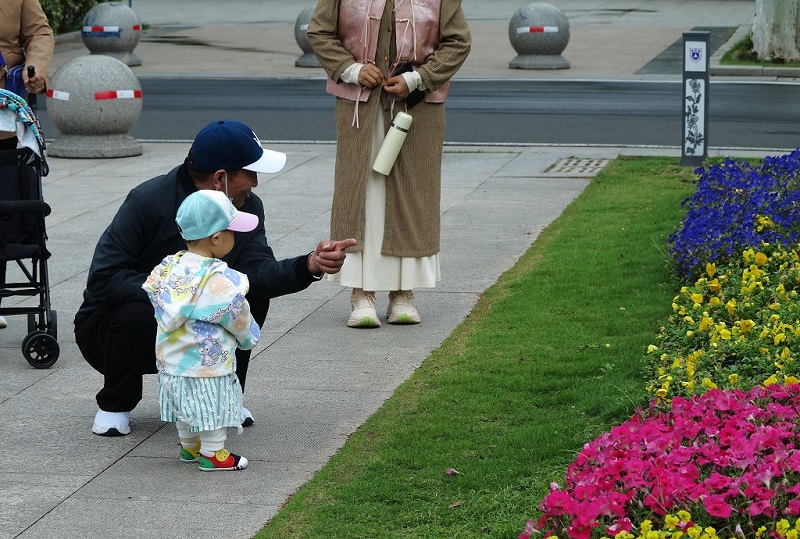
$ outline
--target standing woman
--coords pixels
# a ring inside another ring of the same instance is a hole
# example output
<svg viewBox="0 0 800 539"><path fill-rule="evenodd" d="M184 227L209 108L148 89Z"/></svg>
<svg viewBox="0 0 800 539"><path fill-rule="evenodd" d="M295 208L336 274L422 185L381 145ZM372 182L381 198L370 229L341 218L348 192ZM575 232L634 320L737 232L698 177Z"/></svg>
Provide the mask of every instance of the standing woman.
<svg viewBox="0 0 800 539"><path fill-rule="evenodd" d="M24 64L22 79L26 89L30 93L38 94L46 90L55 42L52 30L38 0L0 0L0 53L3 57L5 69L0 66L0 88L6 88L7 69ZM18 140L15 133L0 131L0 151L16 149ZM5 288L6 261L0 263L0 288ZM27 73L27 66L35 66L35 76L29 79ZM0 316L0 328L8 327L4 317Z"/></svg>
<svg viewBox="0 0 800 539"><path fill-rule="evenodd" d="M347 324L351 327L380 327L375 307L375 291L389 291L388 323L417 324L421 318L412 303L414 288L432 288L439 279L441 161L445 127L445 101L450 81L469 55L472 37L459 0L319 0L308 28L308 39L329 78L326 91L336 96L337 149L330 233L356 238L358 243L347 257L340 273L330 278L351 289L352 312ZM413 120L402 149L387 177L372 170L372 164L396 113L407 112Z"/></svg>

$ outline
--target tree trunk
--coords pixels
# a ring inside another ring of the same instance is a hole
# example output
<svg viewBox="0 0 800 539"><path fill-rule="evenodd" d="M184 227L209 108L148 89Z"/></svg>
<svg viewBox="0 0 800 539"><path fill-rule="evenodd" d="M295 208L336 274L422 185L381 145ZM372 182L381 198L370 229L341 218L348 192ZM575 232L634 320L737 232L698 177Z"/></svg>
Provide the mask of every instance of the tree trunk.
<svg viewBox="0 0 800 539"><path fill-rule="evenodd" d="M754 49L760 61L790 61L800 59L799 41L800 37L800 0L756 0L756 11L751 35Z"/></svg>

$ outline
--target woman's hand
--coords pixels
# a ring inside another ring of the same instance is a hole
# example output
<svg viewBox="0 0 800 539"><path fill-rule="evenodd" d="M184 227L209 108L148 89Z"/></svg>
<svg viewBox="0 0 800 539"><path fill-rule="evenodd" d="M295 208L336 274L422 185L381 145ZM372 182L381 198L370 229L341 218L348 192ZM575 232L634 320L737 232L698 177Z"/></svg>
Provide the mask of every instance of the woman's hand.
<svg viewBox="0 0 800 539"><path fill-rule="evenodd" d="M368 88L373 88L384 83L384 75L376 65L367 63L360 70L358 78L359 84Z"/></svg>
<svg viewBox="0 0 800 539"><path fill-rule="evenodd" d="M401 99L406 99L410 93L409 88L404 77L401 75L397 75L388 79L384 85L384 90L389 94Z"/></svg>
<svg viewBox="0 0 800 539"><path fill-rule="evenodd" d="M35 73L33 77L29 78L27 73L27 69L25 69L22 76L23 82L28 92L33 94L37 94L42 92L46 89L45 84L45 78L41 75L39 73Z"/></svg>

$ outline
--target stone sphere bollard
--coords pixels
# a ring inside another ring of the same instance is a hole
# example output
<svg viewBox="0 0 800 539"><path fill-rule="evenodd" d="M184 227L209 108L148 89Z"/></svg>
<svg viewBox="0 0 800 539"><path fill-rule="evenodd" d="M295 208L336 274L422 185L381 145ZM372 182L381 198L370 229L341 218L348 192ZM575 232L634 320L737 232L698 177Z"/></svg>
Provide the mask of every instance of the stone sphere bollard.
<svg viewBox="0 0 800 539"><path fill-rule="evenodd" d="M141 86L137 78L125 64L113 57L101 55L88 55L73 59L62 65L51 78L50 87L47 92L47 112L55 127L61 132L61 136L48 145L48 154L55 157L76 158L112 158L142 155L142 144L127 134L137 121L142 109L142 97Z"/></svg>
<svg viewBox="0 0 800 539"><path fill-rule="evenodd" d="M307 35L308 25L311 19L315 7L307 7L297 17L294 30L295 39L304 54L297 59L295 63L295 67L321 67L321 65L308 41Z"/></svg>
<svg viewBox="0 0 800 539"><path fill-rule="evenodd" d="M142 66L141 58L133 52L141 37L141 25L135 12L129 7L119 2L107 2L98 4L91 8L84 19L81 34L83 42L92 54L111 56L129 66Z"/></svg>
<svg viewBox="0 0 800 539"><path fill-rule="evenodd" d="M569 63L561 54L569 43L569 23L567 17L557 8L547 3L533 3L519 9L512 18L509 25L509 38L513 47L518 54L509 64L509 68L522 69L563 69L571 67Z"/></svg>

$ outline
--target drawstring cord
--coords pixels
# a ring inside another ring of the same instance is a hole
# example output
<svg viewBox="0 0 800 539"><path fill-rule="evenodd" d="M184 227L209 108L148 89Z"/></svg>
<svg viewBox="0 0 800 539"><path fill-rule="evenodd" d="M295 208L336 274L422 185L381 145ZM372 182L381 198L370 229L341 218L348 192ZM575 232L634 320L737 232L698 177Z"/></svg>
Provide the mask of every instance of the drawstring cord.
<svg viewBox="0 0 800 539"><path fill-rule="evenodd" d="M411 18L397 19L397 23L405 23L405 27L396 59L390 70L391 73L396 69L402 57L402 53L406 45L409 27L411 29L412 37L412 57L415 62L417 59L417 39L414 0L409 0L411 13ZM372 7L374 0L370 0L368 5L364 24L362 28L362 57L360 63L364 64L373 63L375 62L367 58L369 43L370 27L370 23L373 19L379 21L380 19L371 15ZM359 107L362 93L366 87L360 85L359 92L356 101L353 118L351 122L351 127L360 128L359 115ZM390 101L390 122L394 117L394 109L396 98L392 97ZM408 113L408 107L406 102L405 108Z"/></svg>
<svg viewBox="0 0 800 539"><path fill-rule="evenodd" d="M373 3L374 0L370 0L367 6L365 21L362 30L362 37L361 41L362 45L362 52L360 60L360 63L364 64L375 63L367 57L368 51L371 22L372 18L379 21L379 19L371 15ZM353 118L351 122L351 127L354 126L360 129L359 114L360 99L365 87L359 84L359 92L356 101Z"/></svg>

